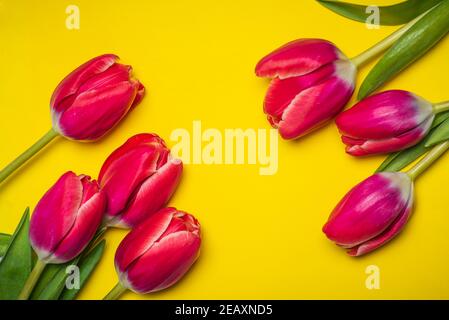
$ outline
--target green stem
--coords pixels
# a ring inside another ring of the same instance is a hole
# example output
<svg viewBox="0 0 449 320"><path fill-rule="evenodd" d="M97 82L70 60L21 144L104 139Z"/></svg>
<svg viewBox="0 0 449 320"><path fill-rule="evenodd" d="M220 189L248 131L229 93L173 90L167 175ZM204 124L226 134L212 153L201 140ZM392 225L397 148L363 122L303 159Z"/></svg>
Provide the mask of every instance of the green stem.
<svg viewBox="0 0 449 320"><path fill-rule="evenodd" d="M120 282L119 281L115 286L103 299L104 300L116 300L128 289L123 286L122 286Z"/></svg>
<svg viewBox="0 0 449 320"><path fill-rule="evenodd" d="M46 265L43 261L37 259L36 263L33 268L21 292L18 297L18 300L26 300L28 299L38 280Z"/></svg>
<svg viewBox="0 0 449 320"><path fill-rule="evenodd" d="M429 12L427 11L408 23L404 26L393 33L389 36L370 48L360 54L356 56L351 59L356 66L358 68L389 48L417 22L425 15Z"/></svg>
<svg viewBox="0 0 449 320"><path fill-rule="evenodd" d="M59 134L51 128L47 133L34 144L30 148L24 152L12 162L8 165L2 170L0 172L0 183L1 183L16 170L21 166L51 141Z"/></svg>
<svg viewBox="0 0 449 320"><path fill-rule="evenodd" d="M449 110L449 101L445 101L445 102L438 103L433 105L433 110L435 114L436 114L447 111Z"/></svg>
<svg viewBox="0 0 449 320"><path fill-rule="evenodd" d="M407 173L413 181L414 180L427 169L438 159L449 149L449 140L438 145L431 149L431 151L421 160L414 166L409 170L408 169Z"/></svg>

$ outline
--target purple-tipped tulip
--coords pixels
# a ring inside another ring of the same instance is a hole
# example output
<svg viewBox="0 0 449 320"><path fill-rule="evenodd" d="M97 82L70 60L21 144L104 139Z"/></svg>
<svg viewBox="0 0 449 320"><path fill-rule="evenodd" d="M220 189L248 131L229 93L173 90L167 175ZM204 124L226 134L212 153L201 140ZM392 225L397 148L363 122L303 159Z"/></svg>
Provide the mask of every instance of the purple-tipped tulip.
<svg viewBox="0 0 449 320"><path fill-rule="evenodd" d="M90 177L83 175L78 176L72 172L67 172L59 178L55 185L50 188L38 203L31 218L30 227L30 241L33 248L41 261L45 263L63 263L71 260L77 256L87 245L93 237L102 220L105 206L105 199L103 195L99 190L99 186L95 180L90 180Z"/></svg>
<svg viewBox="0 0 449 320"><path fill-rule="evenodd" d="M360 156L394 152L408 148L420 142L427 134L431 128L435 116L432 104L423 99L418 96L406 91L397 90L393 90L377 94L367 98L341 114L337 117L336 122L338 128L342 135L342 141L347 145L346 152L354 156Z"/></svg>
<svg viewBox="0 0 449 320"><path fill-rule="evenodd" d="M373 175L356 186L344 197L333 211L323 229L327 237L341 247L348 249L348 254L352 256L359 256L370 252L385 244L399 233L405 225L411 213L413 204L413 183L410 177L404 173L388 173L384 172Z"/></svg>

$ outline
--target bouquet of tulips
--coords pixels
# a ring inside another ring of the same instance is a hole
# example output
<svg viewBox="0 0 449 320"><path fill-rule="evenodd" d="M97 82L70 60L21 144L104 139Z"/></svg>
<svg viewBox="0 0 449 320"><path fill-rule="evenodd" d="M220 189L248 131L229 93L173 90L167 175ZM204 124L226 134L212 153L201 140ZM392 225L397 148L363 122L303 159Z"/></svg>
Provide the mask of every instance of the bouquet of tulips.
<svg viewBox="0 0 449 320"><path fill-rule="evenodd" d="M85 174L78 175L70 171L63 174L43 196L35 208L30 220L27 210L13 235L0 234L0 299L74 299L100 259L106 242L101 239L108 228L117 227L131 230L121 243L116 253L115 264L118 275L118 283L104 299L116 299L127 289L142 294L161 290L174 284L185 274L198 257L201 242L200 225L192 215L171 207L165 207L180 182L183 166L181 160L173 158L167 145L158 135L143 133L130 138L107 158L98 174L98 181ZM143 84L131 77L131 67L118 63L116 55L103 55L87 62L68 75L57 87L51 100L53 127L47 135L1 172L0 180L4 179L53 138L59 134L73 140L95 140L102 137L142 100L144 92ZM78 267L78 285L73 287L66 286L68 267Z"/></svg>

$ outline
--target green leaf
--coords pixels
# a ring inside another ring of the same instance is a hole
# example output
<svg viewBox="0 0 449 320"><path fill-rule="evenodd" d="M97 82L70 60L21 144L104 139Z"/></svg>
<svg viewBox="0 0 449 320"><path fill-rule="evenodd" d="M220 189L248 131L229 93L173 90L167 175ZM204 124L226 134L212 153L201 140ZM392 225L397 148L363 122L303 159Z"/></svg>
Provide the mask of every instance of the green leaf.
<svg viewBox="0 0 449 320"><path fill-rule="evenodd" d="M410 164L429 151L430 147L427 147L428 141L432 136L435 131L439 129L439 127L449 121L449 112L445 112L437 115L432 125L432 129L429 133L427 137L423 139L420 143L408 149L394 153L390 154L375 172L382 172L386 171L391 172L396 172L401 170L406 167Z"/></svg>
<svg viewBox="0 0 449 320"><path fill-rule="evenodd" d="M103 240L87 253L85 251L77 258L69 262L62 264L48 264L39 279L30 297L31 300L55 300L60 299L64 294L64 299L69 300L74 298L79 291L75 289L71 290L66 289L66 280L68 276L67 267L71 265L77 265L80 269L80 289L84 284L102 256L105 244L105 240Z"/></svg>
<svg viewBox="0 0 449 320"><path fill-rule="evenodd" d="M432 129L435 128L444 122L448 119L449 119L449 111L441 113L440 113L436 115L434 121L432 125Z"/></svg>
<svg viewBox="0 0 449 320"><path fill-rule="evenodd" d="M428 148L425 147L425 141L421 141L421 142L414 146L408 149L395 153L394 153L387 157L387 158L375 172L396 172L401 170L406 167L428 151Z"/></svg>
<svg viewBox="0 0 449 320"><path fill-rule="evenodd" d="M50 269L49 273L45 275L44 282L37 290L34 290L30 299L35 300L58 300L59 297L64 289L66 283L66 279L68 275L66 268L71 265L77 265L79 258L75 258L75 259L71 261L64 264L53 264L47 265L46 270Z"/></svg>
<svg viewBox="0 0 449 320"><path fill-rule="evenodd" d="M29 208L27 208L24 213L14 233L11 238L5 254L1 263L0 264L0 300L10 300L17 299L31 271L32 265L32 250L29 243Z"/></svg>
<svg viewBox="0 0 449 320"><path fill-rule="evenodd" d="M428 149L442 142L449 140L449 120L447 119L440 125L431 133L430 133L425 145Z"/></svg>
<svg viewBox="0 0 449 320"><path fill-rule="evenodd" d="M69 263L59 264L48 264L40 276L38 281L35 286L31 294L29 299L32 300L38 300L40 296L42 296L44 291L49 284L55 277L59 272L61 270L65 270L67 266L71 264L71 262L67 262Z"/></svg>
<svg viewBox="0 0 449 320"><path fill-rule="evenodd" d="M105 246L105 240L102 240L99 244L94 247L85 257L83 257L78 265L80 270L80 289L71 289L65 288L60 297L61 300L71 300L75 299L80 290L81 290L100 260L103 254Z"/></svg>
<svg viewBox="0 0 449 320"><path fill-rule="evenodd" d="M0 264L2 259L5 254L11 238L11 235L0 233Z"/></svg>
<svg viewBox="0 0 449 320"><path fill-rule="evenodd" d="M379 6L380 14L380 25L399 25L404 24L412 20L442 1L443 0L408 0L394 5L386 6ZM327 8L344 17L357 21L365 23L367 19L372 13L366 10L370 7L368 6L348 3L337 1L316 0L321 4Z"/></svg>
<svg viewBox="0 0 449 320"><path fill-rule="evenodd" d="M402 36L385 54L367 76L360 89L358 96L359 100L363 99L422 56L442 39L449 31L449 0L444 0L425 15Z"/></svg>

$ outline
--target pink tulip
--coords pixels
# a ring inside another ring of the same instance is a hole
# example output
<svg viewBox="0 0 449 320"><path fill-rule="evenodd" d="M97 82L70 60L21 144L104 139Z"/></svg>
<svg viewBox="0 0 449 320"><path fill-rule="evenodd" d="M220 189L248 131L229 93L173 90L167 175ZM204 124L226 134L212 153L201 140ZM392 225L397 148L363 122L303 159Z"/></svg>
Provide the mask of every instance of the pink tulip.
<svg viewBox="0 0 449 320"><path fill-rule="evenodd" d="M71 260L81 253L93 237L102 220L105 206L105 199L103 195L100 191L97 182L84 175L78 176L72 172L68 172L61 176L54 186L50 188L37 205L31 218L30 227L30 242L39 259L45 263L63 263Z"/></svg>
<svg viewBox="0 0 449 320"><path fill-rule="evenodd" d="M176 283L189 269L198 257L201 242L200 233L200 226L197 220L191 215L173 208L164 208L136 227L123 239L116 252L115 259L115 266L122 286L138 293L147 293L162 290Z"/></svg>
<svg viewBox="0 0 449 320"><path fill-rule="evenodd" d="M133 227L163 207L171 197L179 183L183 167L181 160L173 158L164 141L158 136L154 134L138 134L127 141L110 155L102 166L99 176L99 183L107 199L107 205L105 218L108 225L126 228Z"/></svg>
<svg viewBox="0 0 449 320"><path fill-rule="evenodd" d="M256 65L256 76L273 78L265 98L264 110L272 126L278 129L281 136L285 139L296 139L319 127L339 113L349 101L353 93L355 86L356 67L341 51L328 41L317 39L300 39L287 44L276 50L265 57Z"/></svg>
<svg viewBox="0 0 449 320"><path fill-rule="evenodd" d="M405 173L389 173L385 172L373 175L356 186L344 197L333 211L323 229L328 238L340 246L348 249L349 255L359 256L370 252L385 244L399 233L405 225L412 211L413 199L413 183L410 177Z"/></svg>
<svg viewBox="0 0 449 320"><path fill-rule="evenodd" d="M118 56L107 54L95 58L80 66L66 77L57 87L54 92L50 102L54 130L65 137L76 140L95 140L100 138L110 130L132 109L140 102L144 94L144 88L142 84L131 76L132 67L118 63Z"/></svg>
<svg viewBox="0 0 449 320"><path fill-rule="evenodd" d="M356 156L360 156L384 153L390 153L408 148L420 142L427 134L431 128L435 116L432 104L421 98L409 92L397 90L393 90L377 94L367 98L341 114L336 118L336 123L342 135L343 142L347 145L346 150L349 154Z"/></svg>

